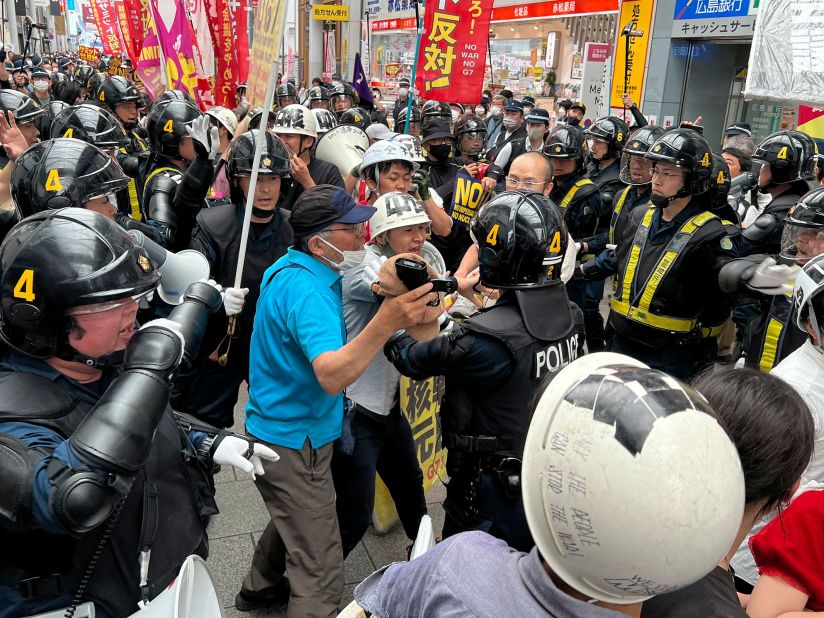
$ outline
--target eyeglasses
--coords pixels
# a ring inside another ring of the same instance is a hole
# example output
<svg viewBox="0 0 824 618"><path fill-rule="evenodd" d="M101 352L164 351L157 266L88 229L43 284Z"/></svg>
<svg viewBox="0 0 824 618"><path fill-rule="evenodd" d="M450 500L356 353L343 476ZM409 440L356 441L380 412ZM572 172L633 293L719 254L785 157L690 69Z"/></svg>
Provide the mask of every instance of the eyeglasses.
<svg viewBox="0 0 824 618"><path fill-rule="evenodd" d="M668 179L670 178L683 177L684 172L680 170L673 171L663 170L657 167L653 167L652 172L652 177L659 176Z"/></svg>
<svg viewBox="0 0 824 618"><path fill-rule="evenodd" d="M440 138L438 139L426 140L426 144L431 146L434 145L452 145L452 138Z"/></svg>
<svg viewBox="0 0 824 618"><path fill-rule="evenodd" d="M352 232L356 236L362 236L365 232L366 223L361 223L343 227L328 228L329 232L339 231Z"/></svg>
<svg viewBox="0 0 824 618"><path fill-rule="evenodd" d="M534 181L522 180L513 176L507 176L505 179L507 187L514 187L512 188L522 187L529 190L537 190L545 186L550 181Z"/></svg>

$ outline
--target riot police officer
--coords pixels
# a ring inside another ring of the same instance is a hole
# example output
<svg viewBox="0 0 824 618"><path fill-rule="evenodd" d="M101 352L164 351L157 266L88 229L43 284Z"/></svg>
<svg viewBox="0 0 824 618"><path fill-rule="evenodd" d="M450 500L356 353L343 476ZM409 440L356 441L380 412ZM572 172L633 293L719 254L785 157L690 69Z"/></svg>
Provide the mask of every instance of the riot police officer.
<svg viewBox="0 0 824 618"><path fill-rule="evenodd" d="M712 156L709 144L692 129L676 129L666 133L651 146L646 156L653 162L651 206L633 210L625 242L617 244L616 255L619 266L609 317L614 332L610 345L612 351L626 354L677 377L687 378L707 367L716 357L718 335L730 314L732 299L742 285L769 294L782 293L793 274L788 267L761 260L736 260L738 238L731 236L731 228L711 211Z"/></svg>
<svg viewBox="0 0 824 618"><path fill-rule="evenodd" d="M421 138L422 134L422 115L419 107L413 105L411 108L411 114L409 114L406 106L398 111L395 129L397 133L404 133ZM410 117L408 131L406 128L407 117Z"/></svg>
<svg viewBox="0 0 824 618"><path fill-rule="evenodd" d="M365 131L366 128L372 124L371 114L361 107L352 107L354 108L346 109L338 114L338 124L343 125L353 125Z"/></svg>
<svg viewBox="0 0 824 618"><path fill-rule="evenodd" d="M469 529L483 529L506 540L513 548L529 548L533 544L524 520L517 474L510 474L510 468L521 456L530 419L530 405L538 382L573 361L579 354L583 334L581 313L568 299L560 275L567 244L567 233L561 212L540 193L503 192L481 208L470 226L479 250L481 284L501 290L500 301L453 328L448 335L417 342L404 332L394 337L385 346L385 353L402 374L417 379L443 374L446 379L446 393L441 412L444 440L450 454L446 467L450 476L445 503L444 537Z"/></svg>
<svg viewBox="0 0 824 618"><path fill-rule="evenodd" d="M597 234L602 221L603 201L596 185L582 174L587 151L584 133L578 127L566 124L559 125L550 133L544 148L544 155L552 161L554 169L553 186L549 196L561 209L569 232L575 240L591 238ZM566 285L571 299L581 308L584 314L588 352L604 348L604 329L599 310L600 298L598 289L603 290L602 284L596 283L572 281Z"/></svg>
<svg viewBox="0 0 824 618"><path fill-rule="evenodd" d="M65 109L71 106L67 103L59 100L51 100L43 109L44 113L37 118L36 124L39 134L41 140L52 138L51 131L52 122L57 115Z"/></svg>
<svg viewBox="0 0 824 618"><path fill-rule="evenodd" d="M287 82L278 86L275 93L276 99L276 104L278 108L281 108L298 103L298 94L295 85Z"/></svg>
<svg viewBox="0 0 824 618"><path fill-rule="evenodd" d="M319 109L330 110L330 97L327 89L321 86L316 86L309 89L306 104L310 110Z"/></svg>
<svg viewBox="0 0 824 618"><path fill-rule="evenodd" d="M185 248L188 244L196 215L204 205L214 171L210 156L212 147L209 141L209 118L203 116L195 104L186 100L166 100L153 106L147 122L151 152L142 174L143 182L142 200L143 218L160 229L167 249L174 251Z"/></svg>
<svg viewBox="0 0 824 618"><path fill-rule="evenodd" d="M356 106L356 93L352 85L348 83L340 83L331 90L330 99L333 112L339 117L345 111Z"/></svg>
<svg viewBox="0 0 824 618"><path fill-rule="evenodd" d="M460 117L455 123L453 127L455 147L457 156L470 161L478 161L483 148L486 134L486 126L483 120L479 117L473 114L468 113Z"/></svg>
<svg viewBox="0 0 824 618"><path fill-rule="evenodd" d="M29 145L35 144L39 137L39 131L37 125L38 119L44 114L44 110L30 97L20 92L9 89L0 89L0 111L13 114L16 125ZM7 153L0 151L0 170L4 169L9 161Z"/></svg>
<svg viewBox="0 0 824 618"><path fill-rule="evenodd" d="M123 76L112 76L103 82L96 99L118 117L129 135L130 141L125 154L134 155L148 150L147 140L148 136L145 130L139 124L139 111L143 104L140 93L132 82ZM130 176L135 177L136 173Z"/></svg>
<svg viewBox="0 0 824 618"><path fill-rule="evenodd" d="M230 427L234 421L233 412L241 383L248 378L249 348L260 282L264 271L285 253L292 240L289 212L277 206L281 184L291 171L289 152L278 138L267 132L261 158L240 288L233 288L239 255L243 218L252 170L257 129L241 134L233 143L227 163L231 204L200 210L190 246L207 256L212 277L226 289L225 312L211 316L197 369L190 378L179 382L172 401L175 409L189 413L218 427ZM230 333L228 318L235 315Z"/></svg>
<svg viewBox="0 0 824 618"><path fill-rule="evenodd" d="M762 212L743 232L743 254L765 253L775 255L779 254L783 220L787 213L810 188L809 181L815 180L815 172L817 149L815 142L807 135L798 131L783 130L772 134L763 140L753 155L753 159L762 163L758 180L759 193L771 195L772 199Z"/></svg>
<svg viewBox="0 0 824 618"><path fill-rule="evenodd" d="M18 616L63 608L75 602L92 602L100 614L116 617L132 615L138 601L153 599L170 584L189 554L208 555L205 521L217 511L210 476L213 462L240 467L248 472L261 468L259 458L277 459L271 450L200 423L196 428L168 408L168 391L181 363L197 352L206 315L220 307L219 290L207 283L195 283L167 320L153 321L136 331L137 298L156 289L160 277L143 249L112 221L82 208L37 213L12 230L0 251L0 337L4 343L0 353L0 470L0 536L4 549L0 562L0 614ZM254 463L244 460L244 452L252 456Z"/></svg>

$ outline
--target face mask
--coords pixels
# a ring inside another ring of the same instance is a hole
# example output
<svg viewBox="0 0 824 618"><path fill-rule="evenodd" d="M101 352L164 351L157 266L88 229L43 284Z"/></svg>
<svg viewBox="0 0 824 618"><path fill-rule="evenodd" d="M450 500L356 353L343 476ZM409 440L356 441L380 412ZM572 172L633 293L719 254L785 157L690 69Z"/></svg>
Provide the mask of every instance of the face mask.
<svg viewBox="0 0 824 618"><path fill-rule="evenodd" d="M567 117L566 123L570 126L578 126L580 125L580 121L578 118L569 116L571 117Z"/></svg>
<svg viewBox="0 0 824 618"><path fill-rule="evenodd" d="M458 120L460 116L460 113L456 110L451 110L451 115L453 123L454 122Z"/></svg>
<svg viewBox="0 0 824 618"><path fill-rule="evenodd" d="M406 97L409 93L409 89L404 87L400 87L402 88L399 88L399 96L404 97Z"/></svg>
<svg viewBox="0 0 824 618"><path fill-rule="evenodd" d="M527 130L528 136L530 140L535 141L542 139L545 131L541 128L528 128Z"/></svg>
<svg viewBox="0 0 824 618"><path fill-rule="evenodd" d="M380 95L376 93L373 92L373 101L375 102L379 102L380 100Z"/></svg>
<svg viewBox="0 0 824 618"><path fill-rule="evenodd" d="M47 91L49 86L49 82L44 80L38 80L33 82L34 89L41 92Z"/></svg>
<svg viewBox="0 0 824 618"><path fill-rule="evenodd" d="M448 144L443 144L439 145L435 145L428 147L429 153L437 160L441 162L446 161L450 156L452 147Z"/></svg>
<svg viewBox="0 0 824 618"><path fill-rule="evenodd" d="M476 108L474 111L476 115L481 116L482 116L486 113L484 109L485 108L479 107L481 108Z"/></svg>
<svg viewBox="0 0 824 618"><path fill-rule="evenodd" d="M524 106L524 113L525 115L531 113L529 112L533 111L533 107L531 106Z"/></svg>
<svg viewBox="0 0 824 618"><path fill-rule="evenodd" d="M339 263L336 263L324 256L319 256L333 268L339 271L344 272L362 264L366 254L366 250L348 251L341 250L336 247L324 239L320 238L318 239L332 249L343 256L343 260Z"/></svg>
<svg viewBox="0 0 824 618"><path fill-rule="evenodd" d="M518 124L516 119L510 118L504 118L503 121L503 125L507 130L511 130L515 128Z"/></svg>
<svg viewBox="0 0 824 618"><path fill-rule="evenodd" d="M496 118L500 117L502 114L502 109L501 107L497 105L493 105L490 110L491 115Z"/></svg>

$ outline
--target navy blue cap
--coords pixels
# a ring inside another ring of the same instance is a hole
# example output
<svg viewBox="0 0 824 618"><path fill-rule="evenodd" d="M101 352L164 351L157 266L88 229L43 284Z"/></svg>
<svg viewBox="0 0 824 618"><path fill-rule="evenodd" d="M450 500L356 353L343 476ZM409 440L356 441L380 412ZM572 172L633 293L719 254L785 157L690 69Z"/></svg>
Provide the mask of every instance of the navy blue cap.
<svg viewBox="0 0 824 618"><path fill-rule="evenodd" d="M752 137L752 132L749 123L745 123L737 123L732 125L725 130L725 136L728 137L743 135L750 137Z"/></svg>
<svg viewBox="0 0 824 618"><path fill-rule="evenodd" d="M522 113L524 112L523 105L520 101L512 99L513 100L507 100L505 104L505 111L518 111Z"/></svg>
<svg viewBox="0 0 824 618"><path fill-rule="evenodd" d="M290 219L295 238L305 238L310 235L325 229L336 223L347 224L357 224L367 222L377 210L373 207L358 205L344 189L331 185L318 185L303 192L293 207Z"/></svg>
<svg viewBox="0 0 824 618"><path fill-rule="evenodd" d="M523 96L522 100L524 104L529 104L533 106L535 105L535 99L531 96Z"/></svg>
<svg viewBox="0 0 824 618"><path fill-rule="evenodd" d="M532 124L543 123L549 124L550 122L549 115L547 111L543 109L538 108L534 108L525 118L525 122L528 124Z"/></svg>

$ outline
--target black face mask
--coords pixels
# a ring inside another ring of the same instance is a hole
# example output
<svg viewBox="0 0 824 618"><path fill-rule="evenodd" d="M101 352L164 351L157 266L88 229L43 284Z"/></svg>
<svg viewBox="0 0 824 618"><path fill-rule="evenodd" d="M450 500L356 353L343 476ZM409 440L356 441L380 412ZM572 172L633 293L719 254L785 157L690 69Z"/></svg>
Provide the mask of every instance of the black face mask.
<svg viewBox="0 0 824 618"><path fill-rule="evenodd" d="M446 161L451 155L452 146L448 144L443 144L439 145L434 145L427 148L428 151L437 161L442 162Z"/></svg>
<svg viewBox="0 0 824 618"><path fill-rule="evenodd" d="M276 210L267 210L263 209L253 206L252 211L252 215L259 218L267 218L273 216Z"/></svg>
<svg viewBox="0 0 824 618"><path fill-rule="evenodd" d="M580 125L580 121L577 117L573 117L569 116L566 119L566 124L570 126L576 126L576 127Z"/></svg>

